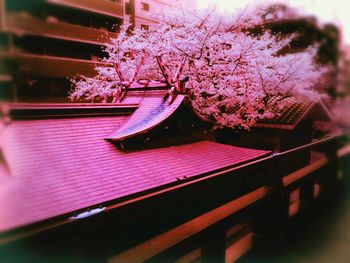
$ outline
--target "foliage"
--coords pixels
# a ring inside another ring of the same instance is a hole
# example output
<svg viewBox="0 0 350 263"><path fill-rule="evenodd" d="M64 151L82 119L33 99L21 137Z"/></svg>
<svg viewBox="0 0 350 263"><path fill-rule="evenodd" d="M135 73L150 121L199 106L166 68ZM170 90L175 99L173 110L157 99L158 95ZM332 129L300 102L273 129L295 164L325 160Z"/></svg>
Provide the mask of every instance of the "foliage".
<svg viewBox="0 0 350 263"><path fill-rule="evenodd" d="M169 69L173 70L182 58L186 56L187 62L183 74L189 77L188 88L193 108L201 116L216 123L216 127L236 127L250 128L258 119L271 117L277 114L279 108L284 106L284 99L291 96L307 96L314 99L318 97L313 88L322 82L322 77L326 69L318 67L314 62L318 47L311 47L301 52L282 54L277 53L288 44L296 35L283 36L271 34L268 30L257 36L249 33L245 29L263 23L262 17L267 10L261 9L245 10L234 15L224 16L212 11L195 12L180 10L170 10L162 15L160 24L157 28L148 30L135 29L132 34L127 33L129 25L122 26L119 35L106 49L110 57L103 59L112 64L118 62L121 66L122 72L130 79L136 65L143 63L140 74L140 79L161 79L161 74L156 63L155 56L160 54L169 65ZM97 67L98 75L93 78L83 77L79 80L73 82L74 90L71 94L71 99L82 99L94 101L110 101L114 90L119 80L113 67Z"/></svg>

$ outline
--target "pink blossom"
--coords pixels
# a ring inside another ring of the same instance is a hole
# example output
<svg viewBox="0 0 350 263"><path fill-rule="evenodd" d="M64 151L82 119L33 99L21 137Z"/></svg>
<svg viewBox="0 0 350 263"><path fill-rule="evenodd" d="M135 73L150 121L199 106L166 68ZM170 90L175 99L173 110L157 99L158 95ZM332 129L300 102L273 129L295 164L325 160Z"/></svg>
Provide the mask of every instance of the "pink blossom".
<svg viewBox="0 0 350 263"><path fill-rule="evenodd" d="M279 51L288 45L295 35L284 36L274 35L267 30L258 36L247 33L242 30L256 25L262 22L262 12L260 8L222 17L214 11L199 11L169 10L161 16L159 27L147 31L136 28L132 35L127 33L128 25L123 26L118 36L106 49L109 55L104 61L111 63L119 63L127 79L131 78L135 68L143 58L143 66L139 75L139 79L162 79L155 57L162 54L163 59L169 63L170 70L174 72L175 68L185 55L187 62L183 74L189 77L188 86L193 109L202 117L215 122L217 127L242 127L248 129L259 119L273 117L284 104L284 99L293 96L306 96L316 99L318 95L313 88L320 84L326 69L318 67L314 62L318 47L312 47L302 52L290 53L278 55ZM93 101L110 101L118 81L117 75L113 68L97 67L98 75L94 78L83 77L80 81L73 82L74 90L70 95L72 99L83 99Z"/></svg>

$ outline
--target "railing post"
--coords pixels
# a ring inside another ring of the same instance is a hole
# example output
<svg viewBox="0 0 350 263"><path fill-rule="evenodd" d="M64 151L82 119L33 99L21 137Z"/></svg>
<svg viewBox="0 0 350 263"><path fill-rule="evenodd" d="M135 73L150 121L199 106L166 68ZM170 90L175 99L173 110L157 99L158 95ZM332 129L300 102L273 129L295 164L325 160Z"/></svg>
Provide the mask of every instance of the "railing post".
<svg viewBox="0 0 350 263"><path fill-rule="evenodd" d="M282 226L282 220L284 213L284 202L285 204L283 193L282 178L280 158L281 158L278 153L272 155L273 158L266 162L265 166L260 170L265 172L264 176L265 178L265 185L271 190L268 196L264 199L262 204L259 209L257 209L254 218L256 218L253 223L253 232L262 238L266 240L273 239L279 231Z"/></svg>
<svg viewBox="0 0 350 263"><path fill-rule="evenodd" d="M219 263L221 262L225 262L225 252L226 246L225 233L222 228L223 227L216 226L211 229L209 229L205 235L205 241L203 242L202 249L202 263L211 263L215 262Z"/></svg>
<svg viewBox="0 0 350 263"><path fill-rule="evenodd" d="M338 141L337 139L332 141L328 143L326 149L326 154L330 161L329 162L328 168L326 169L326 173L325 182L328 188L330 194L334 193L337 189L338 186L337 181L338 174L339 168L339 162L337 153L338 147Z"/></svg>

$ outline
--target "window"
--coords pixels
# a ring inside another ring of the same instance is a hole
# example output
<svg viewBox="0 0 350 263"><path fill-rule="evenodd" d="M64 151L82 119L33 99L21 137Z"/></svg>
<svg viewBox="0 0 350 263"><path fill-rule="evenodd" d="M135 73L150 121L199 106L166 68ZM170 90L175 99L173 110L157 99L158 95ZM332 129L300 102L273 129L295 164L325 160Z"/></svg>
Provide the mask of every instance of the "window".
<svg viewBox="0 0 350 263"><path fill-rule="evenodd" d="M149 30L149 26L147 25L141 24L141 29L144 30Z"/></svg>
<svg viewBox="0 0 350 263"><path fill-rule="evenodd" d="M145 11L149 11L150 9L150 7L148 3L141 2L141 9Z"/></svg>

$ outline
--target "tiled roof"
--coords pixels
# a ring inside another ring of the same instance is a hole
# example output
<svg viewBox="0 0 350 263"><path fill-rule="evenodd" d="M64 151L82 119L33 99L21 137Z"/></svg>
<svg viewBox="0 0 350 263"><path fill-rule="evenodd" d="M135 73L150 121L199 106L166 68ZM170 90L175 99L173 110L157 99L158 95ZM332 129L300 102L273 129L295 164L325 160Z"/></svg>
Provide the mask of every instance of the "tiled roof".
<svg viewBox="0 0 350 263"><path fill-rule="evenodd" d="M293 130L299 122L305 118L311 117L315 120L331 121L333 119L331 114L321 100L315 102L310 100L306 98L302 99L301 100L293 97L285 99L286 104L273 118L260 120L254 126L261 127L277 128Z"/></svg>
<svg viewBox="0 0 350 263"><path fill-rule="evenodd" d="M253 150L215 143L210 141L202 141L188 144L128 152L121 151L111 143L104 139L127 121L128 116L72 118L26 120L15 120L5 126L2 132L3 141L2 150L11 174L0 174L0 232L5 232L15 228L62 215L71 216L75 211L112 201L117 202L119 198L126 198L138 193L158 187L166 187L167 184L176 182L178 177L193 177L251 160L266 155L268 151Z"/></svg>
<svg viewBox="0 0 350 263"><path fill-rule="evenodd" d="M257 125L258 126L263 126L264 124L285 125L291 125L292 127L296 125L303 117L312 106L313 104L314 103L308 100L298 100L294 98L289 98L287 99L286 100L286 106L281 109L273 118L260 120Z"/></svg>
<svg viewBox="0 0 350 263"><path fill-rule="evenodd" d="M256 127L263 127L283 129L294 129L297 124L303 119L311 116L316 120L324 120L329 121L333 119L330 113L320 99L317 103L306 98L299 98L291 97L284 100L285 105L282 109L278 110L276 115L272 118L259 120L253 125ZM214 96L206 98L205 105L210 105L218 102ZM227 111L232 114L239 110L240 106L236 104ZM198 116L205 121L212 122L211 118L201 115L195 111Z"/></svg>

